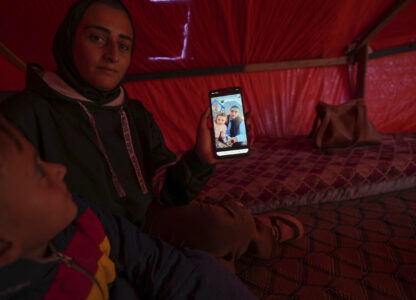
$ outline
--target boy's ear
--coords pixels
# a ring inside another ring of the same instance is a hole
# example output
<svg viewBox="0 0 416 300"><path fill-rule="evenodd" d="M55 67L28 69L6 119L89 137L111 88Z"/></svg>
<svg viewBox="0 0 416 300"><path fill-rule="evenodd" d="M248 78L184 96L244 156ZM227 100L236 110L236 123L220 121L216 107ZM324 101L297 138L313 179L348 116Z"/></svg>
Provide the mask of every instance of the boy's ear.
<svg viewBox="0 0 416 300"><path fill-rule="evenodd" d="M0 237L0 268L8 265L11 264L19 259L22 253L21 245L17 243L7 239L8 238L2 239L4 238Z"/></svg>

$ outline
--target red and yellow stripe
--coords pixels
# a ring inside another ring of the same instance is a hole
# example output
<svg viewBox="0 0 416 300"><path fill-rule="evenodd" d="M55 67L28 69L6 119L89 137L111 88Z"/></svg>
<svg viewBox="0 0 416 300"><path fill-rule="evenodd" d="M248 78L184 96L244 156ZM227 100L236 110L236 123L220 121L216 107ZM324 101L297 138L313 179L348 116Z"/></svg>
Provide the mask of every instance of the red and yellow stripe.
<svg viewBox="0 0 416 300"><path fill-rule="evenodd" d="M74 263L81 267L95 278L100 285L104 294L106 300L109 297L108 284L114 281L116 277L115 267L114 262L110 259L111 246L100 221L89 207L78 220L76 224L76 232L71 242L63 254L72 258ZM47 299L103 299L101 292L97 285L88 277L80 272L63 264L61 264L53 282L44 298Z"/></svg>

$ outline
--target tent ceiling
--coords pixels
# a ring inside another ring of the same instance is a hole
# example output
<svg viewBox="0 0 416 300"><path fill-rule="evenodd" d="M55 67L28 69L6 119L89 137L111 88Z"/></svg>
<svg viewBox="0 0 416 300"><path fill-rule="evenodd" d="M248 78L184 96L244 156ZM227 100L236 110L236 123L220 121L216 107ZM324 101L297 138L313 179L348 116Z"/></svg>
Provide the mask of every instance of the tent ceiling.
<svg viewBox="0 0 416 300"><path fill-rule="evenodd" d="M137 36L135 53L128 74L135 74L187 69L204 68L293 60L335 57L345 55L346 46L352 42L359 34L374 23L381 14L394 4L395 0L296 0L290 1L278 0L124 0L134 19ZM4 0L0 4L0 41L26 62L37 62L49 70L55 67L52 56L52 42L54 33L68 8L74 0L30 0L26 1ZM411 1L398 16L375 37L370 45L375 50L383 49L410 43L416 41L416 1Z"/></svg>

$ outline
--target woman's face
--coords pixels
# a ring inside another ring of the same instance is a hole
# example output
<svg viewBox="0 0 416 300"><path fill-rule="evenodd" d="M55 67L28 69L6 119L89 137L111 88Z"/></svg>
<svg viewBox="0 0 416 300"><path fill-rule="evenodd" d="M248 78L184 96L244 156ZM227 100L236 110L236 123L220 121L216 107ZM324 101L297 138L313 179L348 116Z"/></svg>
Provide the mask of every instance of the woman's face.
<svg viewBox="0 0 416 300"><path fill-rule="evenodd" d="M74 61L77 69L84 81L100 91L109 91L116 87L121 81L127 71L131 60L133 36L133 32L129 18L123 10L116 9L101 3L96 3L87 9L79 24L75 38L73 51Z"/></svg>

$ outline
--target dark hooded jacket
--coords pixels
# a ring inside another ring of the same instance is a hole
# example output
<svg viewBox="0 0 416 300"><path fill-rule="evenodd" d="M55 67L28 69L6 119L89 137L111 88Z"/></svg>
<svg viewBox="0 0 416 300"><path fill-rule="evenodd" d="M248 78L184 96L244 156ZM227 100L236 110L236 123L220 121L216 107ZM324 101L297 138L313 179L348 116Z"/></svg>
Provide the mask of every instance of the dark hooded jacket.
<svg viewBox="0 0 416 300"><path fill-rule="evenodd" d="M146 185L151 193L144 194L141 190L124 141L119 111L121 106L105 106L92 102L82 102L95 119L98 131L115 173L126 193L126 197L120 197L114 186L109 166L98 145L96 134L86 114L76 100L67 97L50 88L41 78L38 67L28 65L26 89L2 102L0 109L9 121L19 129L34 146L45 161L60 163L67 167L67 174L65 178L69 190L95 203L117 215L125 216L138 225L142 226L148 205L153 201L155 196L152 190L154 175L159 168L176 161L176 155L167 149L161 132L150 113L146 110L140 101L127 99L122 106L127 115L134 148ZM215 166L201 160L193 149L183 154L177 163L167 168L162 189L156 189L162 202L173 205L183 205L189 203L201 190L215 170Z"/></svg>
<svg viewBox="0 0 416 300"><path fill-rule="evenodd" d="M214 257L201 251L180 250L140 232L136 226L122 218L115 217L105 211L74 196L74 199L78 206L78 214L75 220L50 242L50 256L37 261L22 258L10 265L0 268L0 299L28 300L49 299L121 299L125 300L136 299L239 299L255 299L239 279L229 271Z"/></svg>
<svg viewBox="0 0 416 300"><path fill-rule="evenodd" d="M235 117L237 118L231 119L229 114L227 117L227 120L230 120L226 123L228 127L228 122L231 122L230 131L230 135L231 137L235 137L240 134L240 125L243 120L240 116Z"/></svg>

